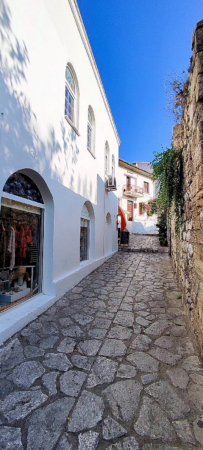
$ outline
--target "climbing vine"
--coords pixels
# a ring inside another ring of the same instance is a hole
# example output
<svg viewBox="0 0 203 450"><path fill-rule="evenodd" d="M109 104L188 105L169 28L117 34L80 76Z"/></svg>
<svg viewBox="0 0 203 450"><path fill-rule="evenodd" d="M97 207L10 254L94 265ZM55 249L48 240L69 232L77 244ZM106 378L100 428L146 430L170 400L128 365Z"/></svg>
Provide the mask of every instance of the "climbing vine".
<svg viewBox="0 0 203 450"><path fill-rule="evenodd" d="M157 203L163 211L166 208L169 218L173 210L175 217L175 229L178 234L180 228L181 222L181 207L183 195L183 165L182 150L173 148L167 148L167 150L160 153L156 152L154 153L155 157L152 162L153 170L153 179L158 181L158 192ZM172 206L174 207L172 211Z"/></svg>

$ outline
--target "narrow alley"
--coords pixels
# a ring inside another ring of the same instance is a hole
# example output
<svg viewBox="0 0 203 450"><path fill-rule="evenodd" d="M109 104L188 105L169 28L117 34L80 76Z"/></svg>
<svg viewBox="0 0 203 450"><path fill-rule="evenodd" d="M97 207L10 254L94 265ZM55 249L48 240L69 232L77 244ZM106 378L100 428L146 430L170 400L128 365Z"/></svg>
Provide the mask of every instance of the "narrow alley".
<svg viewBox="0 0 203 450"><path fill-rule="evenodd" d="M133 253L119 252L87 277L59 300L48 310L2 346L0 354L1 368L0 449L4 449L9 441L11 450L102 450L183 450L202 449L203 437L202 399L203 395L203 370L192 336L189 331L181 302L181 295L174 277L169 256L164 253Z"/></svg>

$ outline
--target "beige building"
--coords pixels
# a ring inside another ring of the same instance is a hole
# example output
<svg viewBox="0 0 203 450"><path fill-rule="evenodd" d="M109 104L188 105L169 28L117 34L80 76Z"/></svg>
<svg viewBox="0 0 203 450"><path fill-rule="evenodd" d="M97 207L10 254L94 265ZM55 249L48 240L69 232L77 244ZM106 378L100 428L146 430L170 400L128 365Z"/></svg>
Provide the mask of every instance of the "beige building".
<svg viewBox="0 0 203 450"><path fill-rule="evenodd" d="M139 167L139 163L129 163L119 158L118 179L118 204L123 210L125 214L127 222L127 228L130 233L136 233L145 234L149 232L157 231L156 225L157 221L157 217L154 213L152 216L148 216L146 211L144 209L143 204L147 204L149 200L155 199L155 182L153 182L151 174L147 171ZM146 169L148 167L148 163L141 163L146 165Z"/></svg>

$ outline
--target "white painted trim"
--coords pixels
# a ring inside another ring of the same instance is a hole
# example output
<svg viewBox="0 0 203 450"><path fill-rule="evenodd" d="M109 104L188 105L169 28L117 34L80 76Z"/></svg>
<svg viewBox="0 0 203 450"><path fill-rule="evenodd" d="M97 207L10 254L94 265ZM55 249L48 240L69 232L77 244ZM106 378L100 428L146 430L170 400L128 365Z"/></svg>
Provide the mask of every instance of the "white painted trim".
<svg viewBox="0 0 203 450"><path fill-rule="evenodd" d="M80 261L80 268L83 268L87 266L93 262L93 261L89 259L85 259L87 260Z"/></svg>
<svg viewBox="0 0 203 450"><path fill-rule="evenodd" d="M6 198L10 200L12 200L18 203L29 204L33 206L37 207L41 209L45 209L45 205L28 199L26 199L22 197L15 195L4 192L2 192L1 196L2 198Z"/></svg>
<svg viewBox="0 0 203 450"><path fill-rule="evenodd" d="M76 127L75 127L73 123L67 115L64 116L66 120L73 129L78 136L80 136L79 132Z"/></svg>
<svg viewBox="0 0 203 450"><path fill-rule="evenodd" d="M25 301L8 309L7 311L0 313L0 345L9 338L19 331L49 308L63 295L65 291L67 292L80 282L85 277L111 257L117 252L117 250L95 261L88 260L89 264L87 264L83 267L81 267L74 271L65 275L65 276L53 281L56 286L57 295L51 296L40 294L36 295ZM63 289L65 285L66 289Z"/></svg>
<svg viewBox="0 0 203 450"><path fill-rule="evenodd" d="M46 295L39 294L23 302L8 309L4 312L0 313L0 345L2 343L24 327L30 322L35 319L46 310L55 302L55 297Z"/></svg>
<svg viewBox="0 0 203 450"><path fill-rule="evenodd" d="M92 153L92 152L87 146L87 149L94 159L96 159L96 157L94 153Z"/></svg>
<svg viewBox="0 0 203 450"><path fill-rule="evenodd" d="M128 177L135 179L137 179L137 175L136 177L133 172L132 175L129 171L128 173L124 173L125 176Z"/></svg>

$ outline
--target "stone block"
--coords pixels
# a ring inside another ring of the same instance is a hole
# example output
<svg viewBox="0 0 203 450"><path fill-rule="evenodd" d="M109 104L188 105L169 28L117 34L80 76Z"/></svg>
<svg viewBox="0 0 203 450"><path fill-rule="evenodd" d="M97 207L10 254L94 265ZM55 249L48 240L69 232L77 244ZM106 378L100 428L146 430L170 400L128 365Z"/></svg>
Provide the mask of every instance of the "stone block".
<svg viewBox="0 0 203 450"><path fill-rule="evenodd" d="M202 20L201 22L197 22L202 26L198 26L198 28L196 30L195 43L196 51L197 53L203 51L203 26L201 24Z"/></svg>

